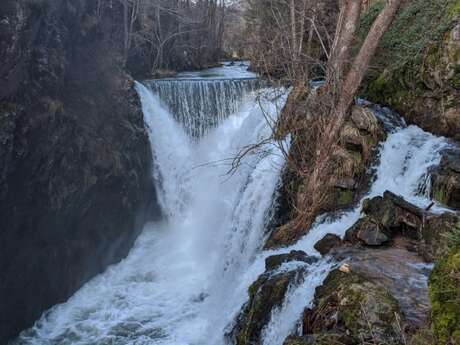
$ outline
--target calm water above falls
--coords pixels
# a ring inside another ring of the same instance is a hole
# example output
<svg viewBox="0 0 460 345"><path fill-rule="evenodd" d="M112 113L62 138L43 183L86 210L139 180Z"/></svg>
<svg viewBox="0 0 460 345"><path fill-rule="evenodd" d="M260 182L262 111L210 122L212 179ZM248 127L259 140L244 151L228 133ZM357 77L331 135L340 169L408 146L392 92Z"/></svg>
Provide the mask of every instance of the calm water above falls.
<svg viewBox="0 0 460 345"><path fill-rule="evenodd" d="M264 116L275 119L287 95L279 95L279 90L260 89L260 103L255 91L256 86L246 87L247 80L227 66L224 78L230 78L224 92L217 91L223 78L206 80L208 92L215 92L215 97L202 97L215 103L204 105L209 110L217 104L224 104L224 109L213 123L200 123L186 119L203 110L198 103L185 102L188 114L181 113L178 119L177 109L170 112L166 106L168 102L151 83L137 85L150 137L155 166L153 171L162 208L167 217L162 223L148 224L128 257L89 282L67 302L46 312L32 329L26 330L15 344L138 345L154 344L175 345L224 345L224 334L247 299L247 288L264 270L264 260L267 256L299 248L316 256L313 246L327 232L342 234L359 218L360 205L338 218L318 222L309 234L292 247L276 251L262 251L266 230L284 161L276 145L268 144L259 152L248 157L234 175L228 177L229 159L244 146L270 136L270 128ZM375 180L368 196L381 195L386 189L398 193L420 206L430 203L422 193L428 169L439 162L439 152L449 144L445 141L412 126L395 130L380 147L380 162L376 167ZM263 343L267 345L281 345L284 339L294 328L304 308L312 300L315 287L321 284L332 264L325 260L312 265L300 286L291 286L282 307L274 311L264 333ZM194 85L202 90L202 76L195 76L198 80L170 80L172 91L182 87L195 92ZM200 134L191 139L192 132L197 130Z"/></svg>

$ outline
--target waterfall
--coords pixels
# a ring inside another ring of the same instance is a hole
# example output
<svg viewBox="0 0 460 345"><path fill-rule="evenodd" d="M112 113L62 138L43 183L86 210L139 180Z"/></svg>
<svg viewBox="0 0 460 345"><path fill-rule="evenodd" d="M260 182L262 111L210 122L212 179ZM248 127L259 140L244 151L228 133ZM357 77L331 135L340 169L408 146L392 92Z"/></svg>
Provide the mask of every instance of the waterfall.
<svg viewBox="0 0 460 345"><path fill-rule="evenodd" d="M203 137L210 129L217 126L231 114L235 113L244 101L244 97L254 90L258 89L260 85L260 81L255 78L241 78L239 79L166 79L152 80L147 83L153 93L159 97L172 114L177 121L182 124L187 134L195 138Z"/></svg>
<svg viewBox="0 0 460 345"><path fill-rule="evenodd" d="M311 255L319 255L312 246L328 232L342 235L360 217L361 205L334 218L320 217L308 234L291 247L275 250L263 250L268 220L274 206L274 199L284 164L282 152L288 149L289 141L278 143L266 139L271 137L271 127L286 99L286 91L261 87L255 79L192 78L175 80L152 81L137 85L154 159L153 174L165 220L147 225L127 258L90 281L66 302L47 311L33 327L23 332L13 345L89 345L94 344L127 345L224 345L224 335L248 298L247 289L265 269L264 261L266 257L299 249ZM428 205L426 178L431 167L439 163L441 151L448 146L447 141L427 133L414 126L395 128L379 149L379 159L375 167L375 180L366 198L381 195L386 190L391 190L420 206ZM294 330L304 308L312 301L315 288L322 283L333 264L325 258L307 267L305 275L297 285L290 286L282 306L273 311L269 323L263 332L263 345L282 345L284 338ZM263 145L243 158L238 169L229 174L234 156L248 145L264 141Z"/></svg>
<svg viewBox="0 0 460 345"><path fill-rule="evenodd" d="M269 140L257 150L244 157L239 168L229 175L233 158L248 145L265 140L271 136L271 127L286 99L285 90L265 89L255 92L256 83L246 79L226 81L220 80L206 83L202 80L188 81L179 80L170 90L181 89L191 97L195 90L221 90L218 97L208 101L226 103L213 128L206 119L194 119L203 105L187 102L187 112L181 117L176 116L160 93L153 91L152 83L137 84L154 159L153 172L161 206L166 217L163 221L147 225L127 258L90 281L65 303L54 307L43 315L32 328L22 333L16 344L48 344L71 345L108 344L122 345L131 344L219 344L223 339L224 330L246 299L248 286L264 269L263 265L247 270L261 251L265 237L265 230L284 163L280 145L287 149L288 142L279 144ZM202 138L193 137L196 128L201 128ZM225 92L236 92L229 100L223 99ZM210 112L215 103L207 108Z"/></svg>

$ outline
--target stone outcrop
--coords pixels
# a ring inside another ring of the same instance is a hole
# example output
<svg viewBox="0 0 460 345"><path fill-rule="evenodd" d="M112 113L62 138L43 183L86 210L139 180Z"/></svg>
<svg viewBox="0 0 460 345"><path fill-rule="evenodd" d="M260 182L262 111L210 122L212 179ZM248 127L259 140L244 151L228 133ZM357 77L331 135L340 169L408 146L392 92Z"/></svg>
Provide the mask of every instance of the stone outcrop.
<svg viewBox="0 0 460 345"><path fill-rule="evenodd" d="M148 218L156 212L153 182L151 178L152 158L138 99L131 79L122 69L115 28L122 13L117 3L102 16L97 13L97 1L79 0L14 1L7 0L0 3L0 152L0 302L2 312L0 316L0 344L28 327L47 309L56 304L63 302L89 279L125 256Z"/></svg>

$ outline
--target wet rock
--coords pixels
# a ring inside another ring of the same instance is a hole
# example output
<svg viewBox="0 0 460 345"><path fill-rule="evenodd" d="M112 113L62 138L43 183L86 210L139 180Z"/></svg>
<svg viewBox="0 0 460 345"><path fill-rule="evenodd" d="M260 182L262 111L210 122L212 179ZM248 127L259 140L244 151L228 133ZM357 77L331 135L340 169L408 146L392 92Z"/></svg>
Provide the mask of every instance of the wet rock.
<svg viewBox="0 0 460 345"><path fill-rule="evenodd" d="M257 281L253 283L249 289L249 300L240 314L232 331L227 336L235 345L246 345L259 344L261 341L261 335L263 328L270 322L271 313L273 309L282 305L285 295L290 285L299 283L303 276L303 269L273 275L270 271L260 276Z"/></svg>
<svg viewBox="0 0 460 345"><path fill-rule="evenodd" d="M332 249L341 245L342 241L340 237L334 234L326 234L323 238L314 245L314 247L321 255L325 255L329 253Z"/></svg>
<svg viewBox="0 0 460 345"><path fill-rule="evenodd" d="M172 70L163 69L159 69L157 70L156 70L153 76L155 78L159 79L168 78L172 78L177 75L177 72Z"/></svg>
<svg viewBox="0 0 460 345"><path fill-rule="evenodd" d="M406 237L414 239L419 239L421 229L424 221L425 211L409 203L402 198L388 191L381 198L380 196L370 199L366 199L363 204L363 217L351 228L346 233L345 240L352 243L361 242L368 245L375 246L381 245L386 243L394 236L400 234Z"/></svg>
<svg viewBox="0 0 460 345"><path fill-rule="evenodd" d="M432 197L439 202L449 207L453 208L460 209L460 149L452 150L444 152L440 165L432 174Z"/></svg>
<svg viewBox="0 0 460 345"><path fill-rule="evenodd" d="M346 232L345 239L347 242L356 243L360 242L366 245L371 246L380 246L386 243L390 240L390 237L386 234L381 226L365 218L359 220L355 225Z"/></svg>
<svg viewBox="0 0 460 345"><path fill-rule="evenodd" d="M313 308L305 311L303 319L304 334L315 335L315 344L321 344L319 335L331 341L332 332L334 339L343 339L347 343L356 344L368 341L381 344L393 341L396 336L393 329L393 323L401 316L398 303L385 289L363 276L354 272L348 273L343 273L338 270L334 270L327 277L322 287L317 288L315 295L315 302Z"/></svg>
<svg viewBox="0 0 460 345"><path fill-rule="evenodd" d="M314 257L308 256L305 252L293 250L290 253L271 256L265 259L265 267L267 271L275 270L285 263L293 261L298 261L306 263L311 264L317 261L318 259Z"/></svg>
<svg viewBox="0 0 460 345"><path fill-rule="evenodd" d="M372 281L386 290L398 301L402 314L407 321L418 326L422 325L426 322L429 310L429 304L427 286L427 282L431 267L415 252L407 250L407 243L400 238L390 247L385 247L381 248L369 247L362 248L356 247L341 247L332 251L331 255L339 261L344 261L348 267L347 271L353 273L361 275Z"/></svg>

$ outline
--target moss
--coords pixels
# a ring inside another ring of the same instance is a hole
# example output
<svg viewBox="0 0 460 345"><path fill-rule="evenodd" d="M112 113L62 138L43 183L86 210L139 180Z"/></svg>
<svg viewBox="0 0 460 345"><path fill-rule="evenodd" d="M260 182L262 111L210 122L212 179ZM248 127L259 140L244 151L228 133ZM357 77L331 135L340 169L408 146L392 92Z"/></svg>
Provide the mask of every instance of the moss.
<svg viewBox="0 0 460 345"><path fill-rule="evenodd" d="M432 309L432 324L434 333L437 340L437 344L441 345L450 344L457 344L460 340L460 246L458 245L450 250L448 254L437 262L433 271L430 276L429 285L429 293Z"/></svg>
<svg viewBox="0 0 460 345"><path fill-rule="evenodd" d="M448 12L452 17L456 16L460 14L460 0L455 0L451 5L448 10Z"/></svg>
<svg viewBox="0 0 460 345"><path fill-rule="evenodd" d="M454 249L458 247L460 247L460 221L458 221L452 230L448 232L446 236L449 248Z"/></svg>
<svg viewBox="0 0 460 345"><path fill-rule="evenodd" d="M340 329L345 329L345 333L358 342L364 339L370 339L374 336L382 341L394 338L392 325L395 320L395 315L399 313L399 307L397 301L384 289L378 286L361 275L354 273L343 274L338 270L331 272L321 288L318 289L315 297L317 301L315 309L317 313L313 319L319 320L318 323L313 325L311 331L318 334L323 331L322 327L332 318L336 318Z"/></svg>
<svg viewBox="0 0 460 345"><path fill-rule="evenodd" d="M436 186L439 187L435 189L434 192L434 199L439 202L443 204L446 204L447 200L446 191L442 188L440 186Z"/></svg>
<svg viewBox="0 0 460 345"><path fill-rule="evenodd" d="M264 274L259 277L257 281L252 284L248 290L249 296L249 301L239 319L236 327L234 331L235 339L237 345L247 345L258 341L263 328L268 322L273 308L280 306L291 281L296 279L297 273L295 271L272 276L269 274Z"/></svg>
<svg viewBox="0 0 460 345"><path fill-rule="evenodd" d="M340 206L343 206L351 204L353 200L353 194L352 190L346 189L339 189L338 194L337 200L337 204Z"/></svg>
<svg viewBox="0 0 460 345"><path fill-rule="evenodd" d="M453 76L449 80L449 84L453 87L457 89L460 89L460 66L456 66L455 69ZM458 57L457 60L460 60L460 57ZM457 101L457 105L458 103L458 99L456 99ZM460 55L460 50L458 52Z"/></svg>
<svg viewBox="0 0 460 345"><path fill-rule="evenodd" d="M363 157L361 152L357 151L350 151L350 152L352 156L354 161L355 161L355 165L358 167L360 167L363 162Z"/></svg>

